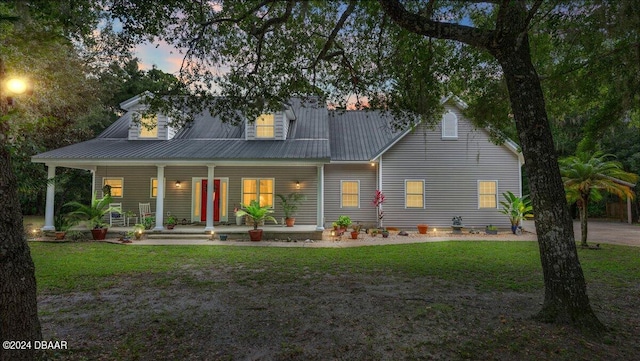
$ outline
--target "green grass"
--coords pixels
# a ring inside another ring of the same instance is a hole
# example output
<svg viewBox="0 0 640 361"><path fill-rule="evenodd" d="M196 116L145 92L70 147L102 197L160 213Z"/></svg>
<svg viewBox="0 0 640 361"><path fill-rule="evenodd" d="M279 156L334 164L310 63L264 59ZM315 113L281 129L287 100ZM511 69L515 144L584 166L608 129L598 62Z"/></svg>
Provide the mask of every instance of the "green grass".
<svg viewBox="0 0 640 361"><path fill-rule="evenodd" d="M311 279L328 274L338 275L343 273L392 274L413 277L431 277L448 282L467 284L484 291L497 290L528 291L541 288L543 282L537 244L533 242L439 242L418 244L349 248L289 248L209 246L125 246L102 243L30 243L31 251L36 267L36 274L39 292L93 291L116 283L119 277L144 273L163 275L156 282L170 282L172 278L179 277L186 282L200 282L186 275L184 269L233 267L236 282L279 283L290 282L304 275ZM640 279L640 248L605 245L602 250L580 250L580 257L587 281L602 282L615 286L623 286Z"/></svg>

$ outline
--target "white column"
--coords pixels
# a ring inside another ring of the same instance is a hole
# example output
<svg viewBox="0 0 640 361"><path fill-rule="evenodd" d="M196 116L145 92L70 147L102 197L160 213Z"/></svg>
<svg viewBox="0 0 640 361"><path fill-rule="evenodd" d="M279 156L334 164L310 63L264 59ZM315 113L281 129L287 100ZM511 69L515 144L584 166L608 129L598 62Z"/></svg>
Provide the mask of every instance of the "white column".
<svg viewBox="0 0 640 361"><path fill-rule="evenodd" d="M317 166L317 225L316 230L320 231L324 231L324 165Z"/></svg>
<svg viewBox="0 0 640 361"><path fill-rule="evenodd" d="M156 206L155 217L156 223L154 231L160 231L164 230L163 222L164 206L165 179L164 175L164 171L165 165L157 165L157 183L156 202Z"/></svg>
<svg viewBox="0 0 640 361"><path fill-rule="evenodd" d="M378 162L378 190L383 193L383 186L382 165L382 155L380 155ZM384 227L382 218L381 220L380 218L379 221L380 227ZM383 212L383 204L380 204L379 209L380 212ZM379 213L377 216L379 217Z"/></svg>
<svg viewBox="0 0 640 361"><path fill-rule="evenodd" d="M56 169L56 166L51 165L47 165L48 171L48 179L46 197L45 219L45 223L41 230L45 231L51 231L55 230L54 221L54 211L55 189L55 185L54 181Z"/></svg>
<svg viewBox="0 0 640 361"><path fill-rule="evenodd" d="M208 165L207 190L207 201L206 208L207 206L206 223L205 232L209 232L214 231L214 208L213 204L214 184L214 179L215 173L214 175L215 165Z"/></svg>

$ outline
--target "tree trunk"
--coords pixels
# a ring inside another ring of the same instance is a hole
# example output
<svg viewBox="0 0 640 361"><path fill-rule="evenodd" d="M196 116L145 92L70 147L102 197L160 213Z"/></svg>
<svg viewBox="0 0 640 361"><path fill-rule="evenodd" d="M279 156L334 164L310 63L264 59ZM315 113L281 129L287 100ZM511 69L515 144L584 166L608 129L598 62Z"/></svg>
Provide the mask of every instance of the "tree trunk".
<svg viewBox="0 0 640 361"><path fill-rule="evenodd" d="M582 206L580 209L581 232L581 246L583 247L587 247L588 245L587 241L588 231L588 198L583 198L582 201Z"/></svg>
<svg viewBox="0 0 640 361"><path fill-rule="evenodd" d="M542 309L534 318L547 322L569 323L580 328L596 332L605 329L593 312L590 305L583 273L578 257L572 222L566 201L549 123L546 112L544 98L539 79L531 60L527 34L518 34L519 39L508 39L491 50L502 66L508 89L521 147L525 161L524 168L528 175L535 215L535 221L545 285L545 295Z"/></svg>
<svg viewBox="0 0 640 361"><path fill-rule="evenodd" d="M31 348L24 350L9 350L0 347L0 361L11 360L33 360L36 354L33 341L42 340L41 329L37 311L36 284L34 266L24 232L22 217L17 190L17 181L11 164L10 155L6 142L8 132L7 111L6 99L0 89L0 341L31 341ZM4 80L4 68L0 58L0 81Z"/></svg>

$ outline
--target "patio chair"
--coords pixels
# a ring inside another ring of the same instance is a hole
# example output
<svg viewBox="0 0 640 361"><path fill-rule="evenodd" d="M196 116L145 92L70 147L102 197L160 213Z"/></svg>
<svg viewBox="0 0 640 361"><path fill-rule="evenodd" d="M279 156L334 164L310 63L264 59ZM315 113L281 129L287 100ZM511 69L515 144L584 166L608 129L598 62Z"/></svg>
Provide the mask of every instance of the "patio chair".
<svg viewBox="0 0 640 361"><path fill-rule="evenodd" d="M140 222L144 223L145 218L154 216L154 214L151 210L150 203L139 203L139 210Z"/></svg>
<svg viewBox="0 0 640 361"><path fill-rule="evenodd" d="M122 204L120 203L110 203L109 206L111 210L109 213L109 223L111 227L116 226L120 226L124 227L126 225L125 220L125 216L122 211Z"/></svg>

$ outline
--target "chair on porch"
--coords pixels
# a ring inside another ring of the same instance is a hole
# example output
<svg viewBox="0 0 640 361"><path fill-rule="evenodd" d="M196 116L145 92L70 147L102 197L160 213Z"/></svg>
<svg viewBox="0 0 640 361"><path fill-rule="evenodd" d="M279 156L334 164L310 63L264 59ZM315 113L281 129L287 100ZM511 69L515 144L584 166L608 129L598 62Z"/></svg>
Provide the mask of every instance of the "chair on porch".
<svg viewBox="0 0 640 361"><path fill-rule="evenodd" d="M139 203L139 210L140 222L144 223L145 218L150 217L152 217L155 213L151 212L151 208L150 203Z"/></svg>
<svg viewBox="0 0 640 361"><path fill-rule="evenodd" d="M125 220L125 216L122 211L122 203L110 203L109 206L112 209L109 213L109 223L111 227L116 226L120 226L124 227L126 225Z"/></svg>

